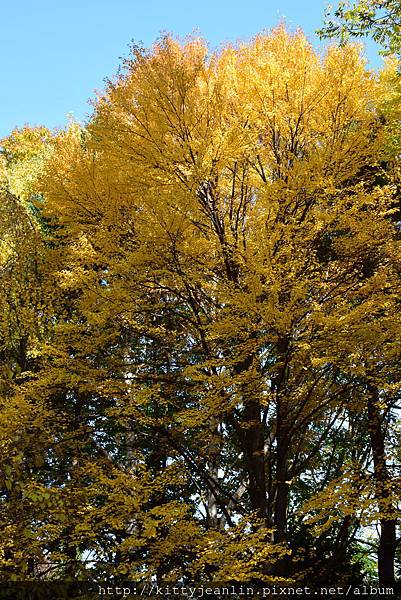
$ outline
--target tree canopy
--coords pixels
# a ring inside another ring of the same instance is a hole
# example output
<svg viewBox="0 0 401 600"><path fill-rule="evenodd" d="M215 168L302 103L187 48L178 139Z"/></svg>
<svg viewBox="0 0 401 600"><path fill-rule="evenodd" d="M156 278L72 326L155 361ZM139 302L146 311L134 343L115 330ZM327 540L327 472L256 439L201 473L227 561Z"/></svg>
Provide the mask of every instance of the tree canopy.
<svg viewBox="0 0 401 600"><path fill-rule="evenodd" d="M120 577L141 581L247 581L280 582L359 581L372 570L370 544L376 545L380 582L395 583L399 499L399 425L397 414L400 384L400 271L398 158L387 138L396 131L397 115L389 98L389 79L368 71L357 46L329 47L320 58L301 32L290 34L281 26L247 43L213 52L197 37L181 43L167 35L148 50L135 46L121 73L109 82L85 128L74 124L54 135L43 129L18 130L3 142L2 241L0 249L1 305L4 318L0 333L2 359L0 452L2 457L0 516L3 526L0 560L6 579ZM378 522L381 534L372 543L363 533Z"/></svg>

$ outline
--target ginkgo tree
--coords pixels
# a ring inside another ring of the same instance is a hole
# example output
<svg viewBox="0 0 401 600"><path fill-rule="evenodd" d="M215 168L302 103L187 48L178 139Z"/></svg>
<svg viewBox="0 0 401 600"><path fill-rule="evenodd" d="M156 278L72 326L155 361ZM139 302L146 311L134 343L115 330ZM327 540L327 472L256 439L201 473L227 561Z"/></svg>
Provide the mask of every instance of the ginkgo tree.
<svg viewBox="0 0 401 600"><path fill-rule="evenodd" d="M0 474L0 510L2 527L1 566L9 577L22 565L21 573L32 574L35 563L40 562L43 556L40 540L31 541L28 560L20 555L20 548L15 547L15 540L28 540L30 523L35 520L35 512L25 497L29 486L34 483L48 450L50 433L46 426L52 410L38 399L29 399L21 392L38 366L35 349L50 328L44 317L44 309L49 303L42 285L45 269L43 231L44 223L33 203L33 184L43 163L52 134L45 128L25 128L13 132L9 137L1 142L0 167L0 314L0 349L1 365L0 388L1 407L0 446L1 463Z"/></svg>
<svg viewBox="0 0 401 600"><path fill-rule="evenodd" d="M293 523L320 506L319 483L307 493L308 508L300 507L307 474L320 469L325 490L332 490L344 467L334 445L328 465L318 464L332 438L340 439L352 414L356 423L368 406L375 472L387 476L376 460L374 441L386 433L380 422L381 403L398 394L399 275L400 259L397 223L394 217L396 188L391 175L381 176L388 153L380 110L384 84L366 68L357 47L329 48L321 59L301 33L290 34L281 27L246 44L211 53L203 41L194 38L182 44L167 36L148 50L135 47L122 72L97 100L93 117L84 129L74 126L56 136L35 184L47 230L44 272L48 303L44 311L52 329L34 345L37 367L14 392L21 403L41 402L47 423L54 417L42 476L24 484L23 493L37 512L27 529L42 542L48 572L86 577L91 572L137 579L287 581L309 577ZM328 538L339 535L345 548L353 546L350 521L331 521L325 529ZM385 521L393 520L394 497L391 501L391 515L384 512L383 488L379 482L370 500ZM14 552L27 560L33 552L22 535L16 538ZM339 493L340 500L352 486L344 476Z"/></svg>

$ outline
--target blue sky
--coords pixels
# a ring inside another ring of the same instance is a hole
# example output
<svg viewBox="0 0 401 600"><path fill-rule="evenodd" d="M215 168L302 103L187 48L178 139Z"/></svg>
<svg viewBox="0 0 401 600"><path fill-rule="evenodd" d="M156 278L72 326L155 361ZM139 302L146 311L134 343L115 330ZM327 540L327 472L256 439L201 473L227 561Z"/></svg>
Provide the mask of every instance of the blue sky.
<svg viewBox="0 0 401 600"><path fill-rule="evenodd" d="M261 30L272 27L284 19L290 28L301 26L314 44L319 45L314 31L321 25L326 4L326 0L190 0L186 2L179 0L19 0L9 1L3 0L1 9L0 32L0 137L8 134L15 126L44 124L51 128L64 126L69 112L82 121L90 111L88 100L94 96L94 91L102 89L104 78L115 73L122 57L127 55L130 41L142 42L147 47L164 30L184 37L197 29L214 47L228 40L248 39ZM368 56L377 64L374 49L369 48Z"/></svg>

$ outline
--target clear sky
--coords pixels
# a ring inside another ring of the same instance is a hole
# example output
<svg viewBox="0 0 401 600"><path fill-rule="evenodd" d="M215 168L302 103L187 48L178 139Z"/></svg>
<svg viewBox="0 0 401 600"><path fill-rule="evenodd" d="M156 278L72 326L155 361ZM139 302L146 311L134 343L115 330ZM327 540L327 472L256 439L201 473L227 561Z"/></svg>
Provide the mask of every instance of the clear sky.
<svg viewBox="0 0 401 600"><path fill-rule="evenodd" d="M214 47L228 40L248 39L261 30L272 27L284 19L290 28L301 26L315 45L320 45L313 32L322 24L326 0L197 0L51 0L0 0L0 55L1 59L0 80L0 137L8 134L15 126L43 124L51 128L64 126L69 112L82 121L90 111L88 99L93 98L95 90L102 89L104 78L115 73L122 57L128 55L128 46L131 40L149 46L160 33L165 31L182 36L198 30ZM369 48L368 56L377 64L374 48Z"/></svg>

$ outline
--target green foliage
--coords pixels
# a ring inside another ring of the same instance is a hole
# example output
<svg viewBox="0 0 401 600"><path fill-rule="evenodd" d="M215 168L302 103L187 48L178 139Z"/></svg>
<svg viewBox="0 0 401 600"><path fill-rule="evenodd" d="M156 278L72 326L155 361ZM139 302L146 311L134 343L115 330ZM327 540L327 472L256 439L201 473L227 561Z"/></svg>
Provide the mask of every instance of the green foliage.
<svg viewBox="0 0 401 600"><path fill-rule="evenodd" d="M317 32L321 37L332 38L339 38L343 43L354 37L369 36L381 46L384 54L391 54L400 56L401 50L401 7L398 0L359 0L353 3L346 1L341 1L335 10L330 5L326 12L325 26Z"/></svg>

